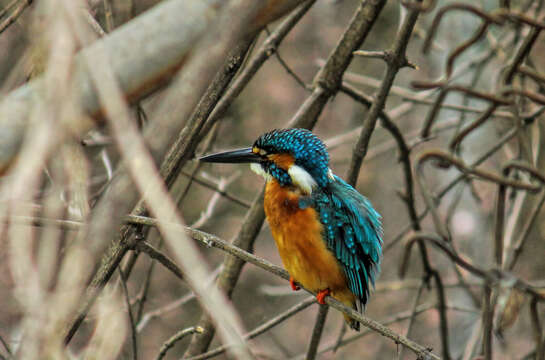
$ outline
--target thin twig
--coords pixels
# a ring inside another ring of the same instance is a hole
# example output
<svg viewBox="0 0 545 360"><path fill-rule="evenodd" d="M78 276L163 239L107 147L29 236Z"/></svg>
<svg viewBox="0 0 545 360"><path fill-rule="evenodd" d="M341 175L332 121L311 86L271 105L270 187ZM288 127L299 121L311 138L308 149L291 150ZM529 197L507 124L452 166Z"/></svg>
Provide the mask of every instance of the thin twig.
<svg viewBox="0 0 545 360"><path fill-rule="evenodd" d="M196 326L198 327L192 327L181 330L168 339L161 347L159 353L155 359L160 360L166 355L167 351L173 347L178 341L182 340L185 336L190 335L196 333L202 333L203 331L202 327Z"/></svg>
<svg viewBox="0 0 545 360"><path fill-rule="evenodd" d="M483 334L483 351L485 360L492 360L492 334L493 326L494 310L491 305L491 293L492 291L489 284L486 284L483 289L483 304L484 304L482 312Z"/></svg>
<svg viewBox="0 0 545 360"><path fill-rule="evenodd" d="M521 230L518 237L506 251L506 255L504 263L504 269L510 271L513 269L521 253L526 240L539 214L542 207L545 202L545 191L542 191L538 200L528 216L528 219Z"/></svg>
<svg viewBox="0 0 545 360"><path fill-rule="evenodd" d="M29 7L32 4L33 0L21 0L21 3L10 15L9 17L0 23L0 35L21 16L25 9Z"/></svg>
<svg viewBox="0 0 545 360"><path fill-rule="evenodd" d="M10 347L9 345L1 335L0 337L0 342L6 351L9 357L13 356L12 355L12 352Z"/></svg>
<svg viewBox="0 0 545 360"><path fill-rule="evenodd" d="M130 299L125 276L121 268L118 266L118 270L120 277L128 314L130 322L131 329L132 349L132 359L137 360L138 358L138 352L136 324L132 311L131 306Z"/></svg>
<svg viewBox="0 0 545 360"><path fill-rule="evenodd" d="M418 288L416 293L411 311L411 315L409 319L409 323L405 334L406 337L410 337L411 333L416 317L421 295L422 295L424 287L426 284L426 282L422 280ZM405 348L403 347L402 347L398 355L398 360L404 359L403 358Z"/></svg>
<svg viewBox="0 0 545 360"><path fill-rule="evenodd" d="M212 190L216 193L225 198L241 206L246 208L250 208L252 204L242 199L241 198L226 191L218 188L215 184L213 184L208 181L195 176L193 176L184 170L182 170L181 174L188 177L196 183Z"/></svg>
<svg viewBox="0 0 545 360"><path fill-rule="evenodd" d="M438 234L421 233L416 233L408 239L405 248L405 253L400 268L400 274L403 275L406 271L409 257L411 249L415 242L420 241L424 241L432 243L437 248L457 264L474 275L492 283L498 282L502 279L510 279L512 282L514 287L523 292L535 297L541 302L545 302L545 293L543 293L535 286L519 278L515 278L514 275L498 270L486 271L469 260L462 257L450 248L447 245Z"/></svg>
<svg viewBox="0 0 545 360"><path fill-rule="evenodd" d="M362 338L375 332L371 329L367 329L361 332L350 336L346 338L339 343L335 342L335 343L323 346L318 350L318 354L322 354L329 351L334 351L336 348L344 346ZM412 311L404 311L393 315L381 321L381 323L385 325L390 325L402 321L406 320L413 316ZM416 315L418 315L433 309L436 307L432 304L425 304L417 307ZM306 354L302 354L295 357L291 360L303 360Z"/></svg>
<svg viewBox="0 0 545 360"><path fill-rule="evenodd" d="M233 102L246 86L262 65L270 58L287 35L312 6L316 0L306 0L300 7L296 9L283 20L267 38L256 52L256 54L248 63L244 69L230 87L209 116L208 120L201 132L201 137L208 133L214 124L222 117Z"/></svg>
<svg viewBox="0 0 545 360"><path fill-rule="evenodd" d="M0 10L0 18L4 17L7 14L8 10L9 10L19 2L23 0L12 0L12 1L5 6L5 7Z"/></svg>
<svg viewBox="0 0 545 360"><path fill-rule="evenodd" d="M531 321L533 329L534 340L536 344L536 353L535 360L543 360L545 357L545 338L543 330L543 326L540 319L538 308L538 303L537 298L533 297L530 303L530 313Z"/></svg>
<svg viewBox="0 0 545 360"><path fill-rule="evenodd" d="M137 325L137 332L138 330L138 325L139 325L143 315L144 306L146 302L148 297L148 293L150 288L152 275L153 275L156 263L155 261L150 261L144 280L141 290L138 294L136 305L137 305L136 315L135 317ZM161 238L158 246L159 250L162 243L162 239Z"/></svg>
<svg viewBox="0 0 545 360"><path fill-rule="evenodd" d="M304 89L308 91L310 91L311 90L309 86L292 70L284 60L280 54L279 49L275 49L275 56L281 65L292 78ZM272 35L271 34L268 28L266 26L265 30L268 36Z"/></svg>
<svg viewBox="0 0 545 360"><path fill-rule="evenodd" d="M321 338L327 315L329 308L327 305L320 305L309 345L308 347L306 359L309 360L314 360L316 356L318 347L320 343Z"/></svg>
<svg viewBox="0 0 545 360"><path fill-rule="evenodd" d="M111 0L103 0L104 13L105 17L106 25L106 32L109 33L113 31L114 27L114 22L112 5L110 1Z"/></svg>
<svg viewBox="0 0 545 360"><path fill-rule="evenodd" d="M167 304L143 314L137 325L137 331L140 332L148 325L150 321L156 318L164 315L169 312L181 307L186 304L190 301L196 298L194 291L189 293ZM212 285L216 279L221 268L221 267L216 268L205 282L205 286L208 287Z"/></svg>
<svg viewBox="0 0 545 360"><path fill-rule="evenodd" d="M150 244L144 241L137 242L136 248L141 251L145 253L151 258L158 261L169 270L182 281L185 281L184 275L182 270L167 256L157 249Z"/></svg>
<svg viewBox="0 0 545 360"><path fill-rule="evenodd" d="M287 310L279 314L273 318L267 321L255 329L248 333L244 335L245 339L249 340L254 338L262 334L275 326L280 323L289 318L293 315L305 309L316 302L315 297L308 297L308 298L297 304L293 306ZM232 345L223 345L215 349L199 355L192 357L183 359L190 360L202 360L214 357L223 353Z"/></svg>

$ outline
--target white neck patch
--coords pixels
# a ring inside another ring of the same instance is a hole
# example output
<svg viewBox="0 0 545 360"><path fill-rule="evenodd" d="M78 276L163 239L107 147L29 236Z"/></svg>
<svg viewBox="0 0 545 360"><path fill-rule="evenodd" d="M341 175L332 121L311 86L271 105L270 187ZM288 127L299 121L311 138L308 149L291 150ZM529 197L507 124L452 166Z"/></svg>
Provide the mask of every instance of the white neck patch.
<svg viewBox="0 0 545 360"><path fill-rule="evenodd" d="M307 194L311 194L313 189L317 184L313 177L304 169L297 165L293 165L289 168L288 173L291 178L293 183L297 186L304 192Z"/></svg>
<svg viewBox="0 0 545 360"><path fill-rule="evenodd" d="M288 173L294 185L301 189L305 193L309 195L312 193L313 188L317 186L317 183L314 179L306 170L301 167L297 165L293 165L289 168ZM259 163L251 163L250 166L251 170L257 174L265 178L266 181L272 180L274 178L268 173L267 173Z"/></svg>

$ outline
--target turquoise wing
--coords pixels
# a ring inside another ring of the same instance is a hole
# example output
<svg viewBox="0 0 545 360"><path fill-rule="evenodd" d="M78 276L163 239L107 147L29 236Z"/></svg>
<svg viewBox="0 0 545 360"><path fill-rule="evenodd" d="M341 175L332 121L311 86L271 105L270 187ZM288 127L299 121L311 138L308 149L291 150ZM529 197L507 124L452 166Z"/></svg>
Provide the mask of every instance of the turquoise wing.
<svg viewBox="0 0 545 360"><path fill-rule="evenodd" d="M329 248L336 256L343 268L347 278L349 287L359 300L356 304L359 311L363 311L368 299L370 284L374 287L375 279L380 270L380 265L382 253L382 231L381 216L373 207L369 200L360 194L355 189L340 178L334 175L334 180L325 188L312 194L311 202L320 215L320 220L324 227L324 240Z"/></svg>

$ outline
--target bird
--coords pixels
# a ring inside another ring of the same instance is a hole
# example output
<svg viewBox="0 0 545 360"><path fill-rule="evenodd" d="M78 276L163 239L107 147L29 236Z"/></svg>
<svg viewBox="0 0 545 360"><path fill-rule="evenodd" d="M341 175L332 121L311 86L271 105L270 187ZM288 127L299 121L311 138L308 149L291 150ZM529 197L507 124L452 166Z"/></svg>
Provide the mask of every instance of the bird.
<svg viewBox="0 0 545 360"><path fill-rule="evenodd" d="M265 178L264 211L283 264L290 276L290 285L293 290L299 290L301 286L317 294L317 302L325 305L325 297L329 295L345 305L363 314L370 292L380 271L383 232L381 216L374 208L369 200L350 185L333 173L329 166L329 155L324 143L309 130L297 128L272 130L260 136L251 147L217 153L201 157L199 161L215 163L249 163L252 170ZM345 321L353 329L359 331L360 323L344 314Z"/></svg>

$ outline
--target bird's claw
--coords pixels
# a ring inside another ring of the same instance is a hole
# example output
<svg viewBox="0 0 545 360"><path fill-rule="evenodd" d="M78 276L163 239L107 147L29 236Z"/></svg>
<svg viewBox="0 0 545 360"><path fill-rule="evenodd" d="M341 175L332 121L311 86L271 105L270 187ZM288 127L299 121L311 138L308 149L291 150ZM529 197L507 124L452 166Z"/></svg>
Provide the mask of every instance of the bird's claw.
<svg viewBox="0 0 545 360"><path fill-rule="evenodd" d="M319 304L325 305L325 297L329 295L330 295L330 289L327 289L319 291L316 297Z"/></svg>
<svg viewBox="0 0 545 360"><path fill-rule="evenodd" d="M290 281L290 285L293 291L297 291L300 290L300 286L297 285L292 277L290 275L289 283Z"/></svg>

